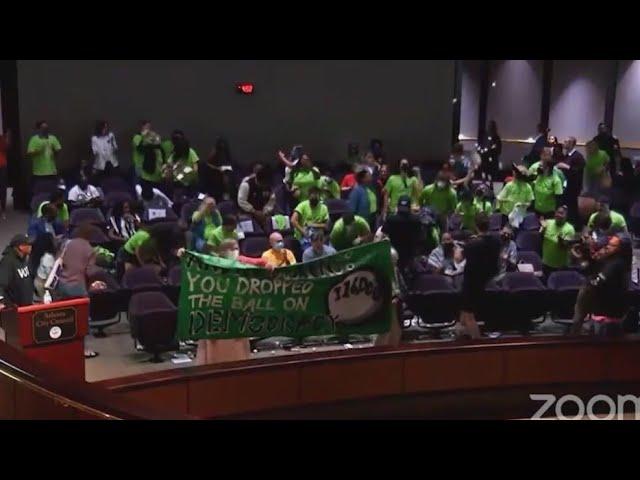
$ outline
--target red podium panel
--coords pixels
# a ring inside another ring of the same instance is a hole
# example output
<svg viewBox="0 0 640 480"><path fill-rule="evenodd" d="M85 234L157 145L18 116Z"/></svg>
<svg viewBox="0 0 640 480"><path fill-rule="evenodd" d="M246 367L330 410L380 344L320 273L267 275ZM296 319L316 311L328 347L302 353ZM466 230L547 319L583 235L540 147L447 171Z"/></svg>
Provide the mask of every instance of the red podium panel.
<svg viewBox="0 0 640 480"><path fill-rule="evenodd" d="M7 343L22 351L24 355L35 360L54 368L63 375L73 379L85 381L84 354L84 337L88 332L89 298L79 298L44 304L38 304L19 308L3 313L3 327L5 331Z"/></svg>

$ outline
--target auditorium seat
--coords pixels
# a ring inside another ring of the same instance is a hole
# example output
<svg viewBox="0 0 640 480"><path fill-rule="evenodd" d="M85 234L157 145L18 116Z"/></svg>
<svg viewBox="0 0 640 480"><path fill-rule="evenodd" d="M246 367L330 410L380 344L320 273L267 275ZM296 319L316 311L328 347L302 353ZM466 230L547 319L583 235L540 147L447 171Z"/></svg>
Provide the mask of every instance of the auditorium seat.
<svg viewBox="0 0 640 480"><path fill-rule="evenodd" d="M237 215L238 213L238 208L236 203L232 201L223 201L219 203L218 203L217 207L219 211L222 216L229 215Z"/></svg>
<svg viewBox="0 0 640 480"><path fill-rule="evenodd" d="M114 277L105 271L100 270L92 273L87 277L89 288L94 281L103 281L108 287L103 290L89 290L90 305L89 322L89 327L98 331L94 333L94 337L105 337L104 329L120 322L121 313L126 308L122 301L120 290L120 286Z"/></svg>
<svg viewBox="0 0 640 480"><path fill-rule="evenodd" d="M518 251L517 253L518 263L531 264L534 270L534 274L537 276L543 276L543 265L542 260L539 254L534 251Z"/></svg>
<svg viewBox="0 0 640 480"><path fill-rule="evenodd" d="M629 214L629 231L636 237L640 237L640 201L635 203L631 207Z"/></svg>
<svg viewBox="0 0 640 480"><path fill-rule="evenodd" d="M40 193L33 196L30 205L31 212L34 216L37 214L37 210L40 205L44 202L48 202L51 195L50 193Z"/></svg>
<svg viewBox="0 0 640 480"><path fill-rule="evenodd" d="M494 213L489 216L490 229L492 231L498 231L502 228L503 216L501 213Z"/></svg>
<svg viewBox="0 0 640 480"><path fill-rule="evenodd" d="M295 237L291 236L283 236L284 244L287 249L291 250L295 257L298 263L302 261L302 251L300 243Z"/></svg>
<svg viewBox="0 0 640 480"><path fill-rule="evenodd" d="M505 323L503 327L508 330L517 330L524 334L529 332L532 327L532 321L541 317L543 322L546 314L549 309L549 293L547 289L537 277L529 273L517 272L512 272L505 274L501 282L503 288L506 293L505 302L502 307L506 313Z"/></svg>
<svg viewBox="0 0 640 480"><path fill-rule="evenodd" d="M539 231L541 225L538 216L534 213L528 213L524 218L520 229L524 231Z"/></svg>
<svg viewBox="0 0 640 480"><path fill-rule="evenodd" d="M124 273L121 283L122 291L125 296L126 300L128 300L128 296L141 292L150 291L158 291L162 289L164 283L153 266L143 266L141 267L134 268Z"/></svg>
<svg viewBox="0 0 640 480"><path fill-rule="evenodd" d="M104 232L101 228L96 225L88 225L89 236L88 240L92 245L96 246L96 245L104 247L111 243L111 241ZM72 230L70 237L73 238L77 238L79 227L77 227Z"/></svg>
<svg viewBox="0 0 640 480"><path fill-rule="evenodd" d="M240 216L238 219L238 230L243 232L245 238L250 237L261 237L265 236L265 232L258 222L251 217L247 216Z"/></svg>
<svg viewBox="0 0 640 480"><path fill-rule="evenodd" d="M270 248L269 241L267 237L251 237L243 239L239 242L240 246L240 250L243 255L250 257L258 258L262 256L262 253Z"/></svg>
<svg viewBox="0 0 640 480"><path fill-rule="evenodd" d="M106 225L106 221L104 216L100 209L96 208L76 208L71 212L70 217L70 225L73 227L77 226L83 223L89 223L100 227L104 227Z"/></svg>
<svg viewBox="0 0 640 480"><path fill-rule="evenodd" d="M172 208L158 208L150 210L156 210L154 218L148 219L150 212L146 210L143 216L143 220L145 223L152 224L167 222L178 223L179 218ZM158 212L159 209L162 212ZM164 213L164 216L161 214Z"/></svg>
<svg viewBox="0 0 640 480"><path fill-rule="evenodd" d="M523 251L532 251L540 254L541 252L542 238L540 232L536 231L520 231L517 235L516 239L516 243L518 250Z"/></svg>
<svg viewBox="0 0 640 480"><path fill-rule="evenodd" d="M117 204L124 202L131 202L135 199L131 193L123 191L113 191L105 194L104 208L107 210L114 207Z"/></svg>
<svg viewBox="0 0 640 480"><path fill-rule="evenodd" d="M191 227L193 213L199 208L201 202L198 200L194 200L183 204L181 208L180 215L180 221L184 227Z"/></svg>
<svg viewBox="0 0 640 480"><path fill-rule="evenodd" d="M443 275L427 274L421 274L414 279L411 290L407 294L406 301L410 310L419 317L418 326L427 330L439 337L443 329L452 327L456 323L460 305L460 292L454 288L451 278Z"/></svg>
<svg viewBox="0 0 640 480"><path fill-rule="evenodd" d="M267 217L266 230L265 234L268 236L273 232L277 231L283 235L283 236L292 235L294 234L294 230L291 226L289 217L287 217L287 222L288 228L277 229L274 223L274 216L269 216L271 217Z"/></svg>
<svg viewBox="0 0 640 480"><path fill-rule="evenodd" d="M547 287L552 293L550 303L550 308L551 318L554 322L565 325L571 325L577 294L579 290L585 282L585 277L576 271L570 270L562 271L552 272L547 280Z"/></svg>
<svg viewBox="0 0 640 480"><path fill-rule="evenodd" d="M117 176L110 176L112 177L103 178L100 183L100 187L105 195L106 195L112 192L123 192L131 194L133 190L129 184L122 178Z"/></svg>
<svg viewBox="0 0 640 480"><path fill-rule="evenodd" d="M163 352L177 350L179 346L175 338L177 321L177 308L161 291L135 293L129 303L128 313L132 337L140 343L144 350L152 354L151 362L158 363L163 361L159 354Z"/></svg>
<svg viewBox="0 0 640 480"><path fill-rule="evenodd" d="M32 195L43 195L44 193L47 197L52 193L58 188L58 183L56 179L35 179L32 190Z"/></svg>

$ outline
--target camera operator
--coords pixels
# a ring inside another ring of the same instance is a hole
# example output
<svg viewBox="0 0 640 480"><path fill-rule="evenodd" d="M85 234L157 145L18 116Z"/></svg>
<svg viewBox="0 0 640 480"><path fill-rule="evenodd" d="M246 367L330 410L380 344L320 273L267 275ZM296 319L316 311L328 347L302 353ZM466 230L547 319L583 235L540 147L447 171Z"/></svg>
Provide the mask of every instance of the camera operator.
<svg viewBox="0 0 640 480"><path fill-rule="evenodd" d="M585 317L589 314L598 314L608 318L608 323L604 323L604 332L611 334L621 333L621 322L628 309L628 292L632 259L632 251L630 239L623 235L615 235L607 238L606 242L587 239L572 248L572 253L582 260L582 264L586 271L587 282L579 291L576 301L571 334L576 335L580 333Z"/></svg>

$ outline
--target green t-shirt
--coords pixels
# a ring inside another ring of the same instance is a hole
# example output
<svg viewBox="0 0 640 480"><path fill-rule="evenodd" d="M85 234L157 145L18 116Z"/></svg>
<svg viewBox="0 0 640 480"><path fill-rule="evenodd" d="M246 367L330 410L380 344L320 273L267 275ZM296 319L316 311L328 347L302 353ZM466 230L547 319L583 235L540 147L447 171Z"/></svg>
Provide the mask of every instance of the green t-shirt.
<svg viewBox="0 0 640 480"><path fill-rule="evenodd" d="M553 170L553 175L558 177L560 181L563 188L566 182L566 177L561 169L554 167ZM537 161L528 168L529 175L537 177L538 175L538 169L542 163L541 161Z"/></svg>
<svg viewBox="0 0 640 480"><path fill-rule="evenodd" d="M143 138L141 134L135 134L132 140L132 162L134 165L136 173L140 176L142 172L142 166L144 158L144 154L138 150Z"/></svg>
<svg viewBox="0 0 640 480"><path fill-rule="evenodd" d="M70 216L68 206L64 202L62 208L58 209L57 220L64 223L64 222L69 221ZM37 209L36 217L42 217L42 209L44 205L50 203L49 201L45 201L40 204Z"/></svg>
<svg viewBox="0 0 640 480"><path fill-rule="evenodd" d="M165 158L169 159L168 158L172 155L174 148L173 142L169 139L168 139L161 142L161 148Z"/></svg>
<svg viewBox="0 0 640 480"><path fill-rule="evenodd" d="M487 200L480 200L479 198L475 197L474 196L473 203L476 207L480 211L488 215L489 215L494 212L493 211L493 207L491 202Z"/></svg>
<svg viewBox="0 0 640 480"><path fill-rule="evenodd" d="M175 158L175 154L173 153L169 156L168 161L172 168L174 181L178 182L186 186L194 185L198 179L197 165L199 158L195 151L190 148L188 157L185 159L179 159Z"/></svg>
<svg viewBox="0 0 640 480"><path fill-rule="evenodd" d="M575 231L573 226L566 221L562 226L557 225L555 220L548 220L543 233L542 250L542 256L543 264L552 268L563 268L568 266L569 262L569 246L561 247L558 242L559 237L565 240L573 239Z"/></svg>
<svg viewBox="0 0 640 480"><path fill-rule="evenodd" d="M124 245L124 250L130 254L135 254L135 250L151 238L148 232L144 230L139 230L130 237Z"/></svg>
<svg viewBox="0 0 640 480"><path fill-rule="evenodd" d="M212 234L214 229L222 224L222 218L220 213L218 210L214 210L212 214L205 214L201 220L204 226L202 233L204 239L209 238ZM197 211L192 214L192 223L197 223L197 216L198 212Z"/></svg>
<svg viewBox="0 0 640 480"><path fill-rule="evenodd" d="M586 158L585 169L585 174L592 178L599 176L598 170L607 163L609 162L609 157L607 153L599 149L595 154Z"/></svg>
<svg viewBox="0 0 640 480"><path fill-rule="evenodd" d="M32 159L33 164L32 171L33 175L37 176L56 175L57 171L55 161L54 152L61 151L61 146L57 138L53 135L49 135L48 138L43 138L38 135L34 135L29 139L27 150L28 154L33 154Z"/></svg>
<svg viewBox="0 0 640 480"><path fill-rule="evenodd" d="M518 180L513 180L505 185L497 196L499 211L505 215L509 215L513 209L516 203L521 203L530 204L534 197L533 191L529 183Z"/></svg>
<svg viewBox="0 0 640 480"><path fill-rule="evenodd" d="M371 187L366 187L369 203L369 208L370 214L374 214L376 213L378 209L377 202L377 196L376 194Z"/></svg>
<svg viewBox="0 0 640 480"><path fill-rule="evenodd" d="M455 190L450 187L442 189L436 187L435 183L425 187L420 195L419 200L420 205L430 207L436 214L443 215L448 215L456 210L457 198Z"/></svg>
<svg viewBox="0 0 640 480"><path fill-rule="evenodd" d="M306 200L301 202L296 207L294 211L298 213L300 225L304 228L310 224L321 224L329 222L329 214L327 206L323 202L319 202L315 208L311 208L310 201ZM295 236L298 240L302 238L302 236L296 228Z"/></svg>
<svg viewBox="0 0 640 480"><path fill-rule="evenodd" d="M482 211L478 203L472 202L464 202L460 201L455 209L455 213L461 216L462 229L474 231L476 230L476 215Z"/></svg>
<svg viewBox="0 0 640 480"><path fill-rule="evenodd" d="M330 235L330 241L333 247L337 250L343 250L352 247L355 239L366 234L370 233L369 223L362 217L355 215L354 217L354 221L348 228L345 226L342 218L338 219L334 225Z"/></svg>
<svg viewBox="0 0 640 480"><path fill-rule="evenodd" d="M229 232L224 229L222 225L210 231L209 236L205 237L207 244L216 247L220 245L224 241L229 239L238 240L238 235L236 230Z"/></svg>
<svg viewBox="0 0 640 480"><path fill-rule="evenodd" d="M309 195L309 190L314 186L319 186L319 178L315 178L318 173L316 169L300 169L295 172L292 183L293 189L297 189L300 193L298 199L299 202L306 201Z"/></svg>
<svg viewBox="0 0 640 480"><path fill-rule="evenodd" d="M388 192L389 199L388 212L393 213L396 211L398 202L401 196L408 195L411 199L412 204L418 204L418 197L417 186L418 182L416 177L407 177L403 179L402 175L396 174L397 175L392 175L388 178L384 188Z"/></svg>
<svg viewBox="0 0 640 480"><path fill-rule="evenodd" d="M610 210L609 214L611 219L611 228L617 230L622 231L626 230L627 226L624 216L614 211ZM588 222L588 226L591 230L593 228L596 216L597 216L598 212L594 212L589 218Z"/></svg>
<svg viewBox="0 0 640 480"><path fill-rule="evenodd" d="M561 195L563 191L562 183L559 177L553 173L549 175L539 175L533 183L533 189L535 198L534 205L535 210L541 213L546 213L555 211L556 207L556 196Z"/></svg>
<svg viewBox="0 0 640 480"><path fill-rule="evenodd" d="M319 188L323 191L321 196L322 200L331 199L336 199L340 198L341 191L338 183L334 179L327 177L321 177L319 181L318 180ZM328 194L324 192L328 190Z"/></svg>

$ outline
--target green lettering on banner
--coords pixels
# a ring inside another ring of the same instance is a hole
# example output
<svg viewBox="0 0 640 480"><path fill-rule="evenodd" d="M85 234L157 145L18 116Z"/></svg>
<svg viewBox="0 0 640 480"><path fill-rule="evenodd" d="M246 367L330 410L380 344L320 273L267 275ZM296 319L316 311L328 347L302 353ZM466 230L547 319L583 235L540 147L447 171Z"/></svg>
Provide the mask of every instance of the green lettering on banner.
<svg viewBox="0 0 640 480"><path fill-rule="evenodd" d="M177 339L183 340L278 336L299 337L326 335L370 334L387 332L390 328L393 269L389 243L385 241L362 245L310 262L277 269L273 272L234 261L192 252L186 252L181 261L182 275L179 304Z"/></svg>

